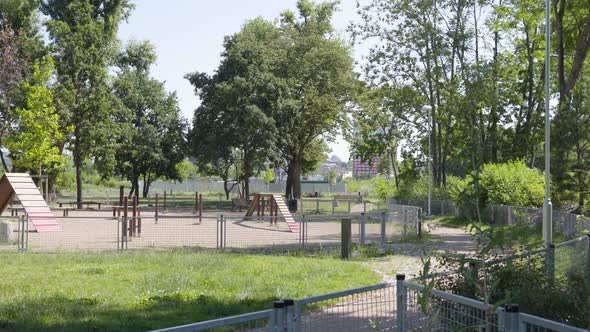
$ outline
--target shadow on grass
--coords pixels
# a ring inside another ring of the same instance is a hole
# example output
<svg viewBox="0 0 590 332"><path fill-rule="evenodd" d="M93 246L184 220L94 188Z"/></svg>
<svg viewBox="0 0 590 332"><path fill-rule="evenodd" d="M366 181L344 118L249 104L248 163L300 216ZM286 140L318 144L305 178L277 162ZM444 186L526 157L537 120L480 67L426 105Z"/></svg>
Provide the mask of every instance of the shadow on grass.
<svg viewBox="0 0 590 332"><path fill-rule="evenodd" d="M29 299L10 303L0 309L0 331L7 331L143 331L169 327L262 310L270 309L274 299L246 299L238 301L221 301L205 295L191 297L181 293L156 295L138 299L131 307L122 308L97 298L70 298L59 295L41 298Z"/></svg>

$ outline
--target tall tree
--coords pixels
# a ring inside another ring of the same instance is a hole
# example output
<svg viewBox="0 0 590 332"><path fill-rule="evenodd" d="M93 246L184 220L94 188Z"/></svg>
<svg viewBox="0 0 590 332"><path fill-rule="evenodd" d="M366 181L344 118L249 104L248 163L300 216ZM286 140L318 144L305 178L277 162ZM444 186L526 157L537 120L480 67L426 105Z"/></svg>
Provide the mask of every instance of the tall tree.
<svg viewBox="0 0 590 332"><path fill-rule="evenodd" d="M255 174L255 170L265 168L264 163L275 158L276 131L273 117L280 91L281 84L273 74L272 70L277 58L277 53L282 51L276 42L280 40L279 30L271 23L258 18L246 23L240 32L225 39L223 59L214 76L196 72L186 76L203 102L195 112L192 137L193 152L201 163L214 165L223 164L226 171L231 164L237 163L234 157L238 157L241 168L240 175L243 185L245 197L249 196L249 178Z"/></svg>
<svg viewBox="0 0 590 332"><path fill-rule="evenodd" d="M80 208L82 200L82 163L92 155L96 148L103 146L100 141L106 138L110 125L109 116L112 100L108 84L108 70L113 61L117 51L117 31L120 22L126 18L131 8L130 3L126 0L45 0L42 4L42 12L50 18L45 22L51 43L51 51L55 59L57 71L57 86L56 99L59 106L58 111L61 115L63 132L67 134L68 149L72 151L76 177L76 199ZM65 146L65 140L60 146L61 151Z"/></svg>
<svg viewBox="0 0 590 332"><path fill-rule="evenodd" d="M38 24L38 17L35 13L39 4L35 1L25 0L6 0L0 2L0 122L0 147L3 147L3 139L8 136L8 131L14 126L16 106L26 107L26 101L22 97L25 93L20 89L20 85L31 73L32 64L43 56L43 43L39 33ZM0 152L0 158L4 169L9 170L4 154Z"/></svg>
<svg viewBox="0 0 590 332"><path fill-rule="evenodd" d="M423 100L411 86L395 87L387 85L369 89L358 97L358 109L352 113L352 126L347 136L350 143L352 154L362 161L372 163L375 157L380 157L387 162L389 170L393 173L393 177L396 188L399 188L399 170L397 158L401 140L410 136L410 123L420 123L412 119L405 119L406 114L412 114L415 109L419 109L423 105Z"/></svg>
<svg viewBox="0 0 590 332"><path fill-rule="evenodd" d="M118 111L113 114L116 130L115 154L114 163L108 158L101 169L108 170L108 165L114 164L114 173L124 177L132 183L131 195L140 193L139 183L141 179L143 186L141 190L142 197L147 197L151 183L159 178L180 179L176 165L184 160L185 144L184 132L185 127L175 94L165 92L164 83L150 77L150 66L155 63L156 57L153 47L149 42L130 42L117 58L118 73L113 84L114 93L121 103Z"/></svg>
<svg viewBox="0 0 590 332"><path fill-rule="evenodd" d="M10 150L14 168L20 171L25 171L41 175L56 170L62 170L65 163L65 159L58 150L57 143L61 140L63 135L59 130L58 116L53 105L53 91L47 86L52 78L53 64L51 57L46 57L33 66L33 73L31 77L22 87L26 106L23 108L17 107L15 113L15 125L10 136L6 138L5 145Z"/></svg>
<svg viewBox="0 0 590 332"><path fill-rule="evenodd" d="M282 14L280 27L283 38L283 55L279 60L276 74L285 82L279 106L275 115L275 119L279 133L278 145L283 159L287 161L287 176L286 196L292 195L297 198L301 197L301 183L302 167L305 162L306 149L316 140L330 140L338 131L339 125L346 121L346 110L354 82L353 63L349 47L335 35L330 21L336 8L336 2L313 3L307 0L301 0L297 2L298 14L288 11Z"/></svg>

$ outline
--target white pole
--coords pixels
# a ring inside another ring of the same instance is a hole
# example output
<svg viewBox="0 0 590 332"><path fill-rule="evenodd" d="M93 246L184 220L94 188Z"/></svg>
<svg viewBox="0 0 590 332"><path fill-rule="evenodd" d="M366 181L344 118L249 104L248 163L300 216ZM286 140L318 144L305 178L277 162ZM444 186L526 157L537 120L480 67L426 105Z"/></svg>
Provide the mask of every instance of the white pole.
<svg viewBox="0 0 590 332"><path fill-rule="evenodd" d="M431 157L432 153L431 151L432 129L432 119L431 115L432 107L428 105L424 105L422 108L423 111L427 112L428 116L428 134L429 132L428 139L428 204L427 208L429 217L431 214L431 207L432 185L432 176Z"/></svg>
<svg viewBox="0 0 590 332"><path fill-rule="evenodd" d="M545 4L546 8L545 29L545 39L546 43L545 48L545 197L543 209L543 238L546 245L550 245L552 242L552 205L550 195L550 0L546 0Z"/></svg>

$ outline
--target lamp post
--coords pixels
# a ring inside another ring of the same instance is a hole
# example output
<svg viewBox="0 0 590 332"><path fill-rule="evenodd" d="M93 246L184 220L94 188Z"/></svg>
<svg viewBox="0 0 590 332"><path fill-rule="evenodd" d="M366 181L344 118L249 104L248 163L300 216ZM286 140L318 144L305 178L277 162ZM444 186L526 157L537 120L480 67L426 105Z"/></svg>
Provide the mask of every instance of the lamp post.
<svg viewBox="0 0 590 332"><path fill-rule="evenodd" d="M422 111L427 113L428 125L428 131L429 135L428 140L428 208L427 210L429 218L431 215L431 207L432 185L432 178L431 155L431 148L432 132L431 115L432 107L428 105L422 106Z"/></svg>
<svg viewBox="0 0 590 332"><path fill-rule="evenodd" d="M545 19L545 81L545 196L543 208L543 238L546 245L549 246L552 242L552 205L550 195L550 113L550 33L550 0L546 0L545 5L546 16Z"/></svg>

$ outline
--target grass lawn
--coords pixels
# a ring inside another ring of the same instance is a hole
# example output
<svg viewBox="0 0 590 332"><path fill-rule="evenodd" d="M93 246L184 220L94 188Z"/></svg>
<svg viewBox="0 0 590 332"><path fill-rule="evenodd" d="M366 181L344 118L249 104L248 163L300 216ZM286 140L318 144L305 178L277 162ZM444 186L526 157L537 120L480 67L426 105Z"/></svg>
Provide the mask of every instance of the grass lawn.
<svg viewBox="0 0 590 332"><path fill-rule="evenodd" d="M273 300L290 297L299 298L381 282L380 277L359 263L323 257L261 256L205 252L176 251L172 252L151 252L64 254L26 254L0 253L0 331L141 331L172 326L270 308Z"/></svg>

